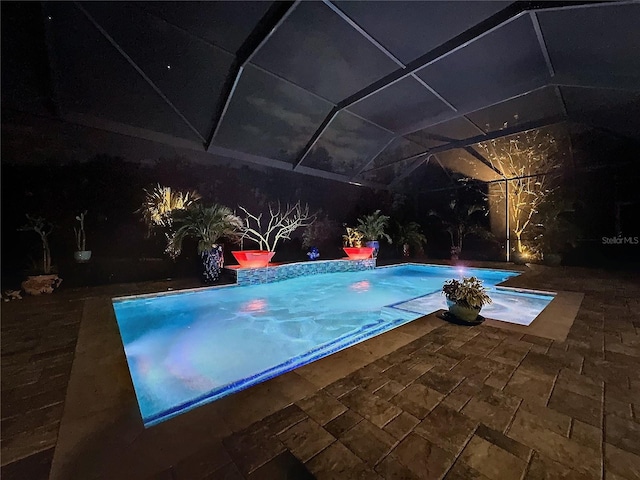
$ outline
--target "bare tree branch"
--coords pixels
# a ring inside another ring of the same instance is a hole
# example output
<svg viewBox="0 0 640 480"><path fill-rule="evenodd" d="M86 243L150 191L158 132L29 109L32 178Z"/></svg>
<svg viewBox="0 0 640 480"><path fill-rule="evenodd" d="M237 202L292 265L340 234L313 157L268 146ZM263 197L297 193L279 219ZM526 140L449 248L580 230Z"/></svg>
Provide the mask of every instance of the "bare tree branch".
<svg viewBox="0 0 640 480"><path fill-rule="evenodd" d="M246 216L243 220L242 236L258 243L261 249L270 251L274 251L278 243L282 240L290 239L293 232L299 228L311 225L316 220L316 214L311 214L306 203L303 207L299 201L294 204L287 204L283 210L281 203L273 204L269 203L269 220L265 228L262 224L262 214L256 215L249 212L246 208L239 206Z"/></svg>

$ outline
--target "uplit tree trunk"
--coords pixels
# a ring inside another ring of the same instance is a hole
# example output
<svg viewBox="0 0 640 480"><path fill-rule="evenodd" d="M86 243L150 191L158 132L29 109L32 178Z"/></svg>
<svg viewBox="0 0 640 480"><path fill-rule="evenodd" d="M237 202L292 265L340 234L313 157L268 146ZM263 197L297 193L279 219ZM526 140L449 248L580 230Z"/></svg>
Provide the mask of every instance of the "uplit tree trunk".
<svg viewBox="0 0 640 480"><path fill-rule="evenodd" d="M554 170L560 166L557 162L558 146L555 138L551 132L537 129L511 136L480 143L479 145L491 165L502 174L509 183L508 190L505 181L500 181L497 185L498 195L494 200L497 207L508 199L508 211L510 228L516 240L516 251L522 253L526 248L523 238L531 226L533 216L552 190L552 185L556 178Z"/></svg>

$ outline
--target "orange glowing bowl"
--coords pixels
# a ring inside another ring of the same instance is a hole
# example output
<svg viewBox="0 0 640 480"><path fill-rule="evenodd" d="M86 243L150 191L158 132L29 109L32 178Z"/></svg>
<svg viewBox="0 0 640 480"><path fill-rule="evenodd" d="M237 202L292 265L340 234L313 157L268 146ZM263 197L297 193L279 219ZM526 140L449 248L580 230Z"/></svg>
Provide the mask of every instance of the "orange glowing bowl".
<svg viewBox="0 0 640 480"><path fill-rule="evenodd" d="M241 268L254 268L267 267L271 259L275 254L275 252L260 250L243 250L241 251L233 251L231 252L239 264Z"/></svg>
<svg viewBox="0 0 640 480"><path fill-rule="evenodd" d="M374 248L372 247L343 247L343 249L347 254L349 259L354 260L361 260L371 258Z"/></svg>

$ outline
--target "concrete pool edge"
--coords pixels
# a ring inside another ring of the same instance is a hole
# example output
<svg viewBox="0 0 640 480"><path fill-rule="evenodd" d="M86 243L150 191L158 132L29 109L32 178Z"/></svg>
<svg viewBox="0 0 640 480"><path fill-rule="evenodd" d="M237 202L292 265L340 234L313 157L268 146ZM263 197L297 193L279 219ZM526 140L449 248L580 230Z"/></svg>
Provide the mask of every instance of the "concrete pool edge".
<svg viewBox="0 0 640 480"><path fill-rule="evenodd" d="M549 339L560 342L565 341L570 330L574 322L581 304L584 297L584 293L578 292L560 291L556 291L554 299L544 309L533 321L532 323L526 326L487 318L484 323L489 326Z"/></svg>

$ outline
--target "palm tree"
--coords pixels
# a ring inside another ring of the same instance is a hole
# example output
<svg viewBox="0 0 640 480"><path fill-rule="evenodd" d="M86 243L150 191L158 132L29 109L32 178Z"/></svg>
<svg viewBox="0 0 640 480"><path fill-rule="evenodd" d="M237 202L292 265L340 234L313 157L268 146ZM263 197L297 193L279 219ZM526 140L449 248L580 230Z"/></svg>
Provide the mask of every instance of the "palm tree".
<svg viewBox="0 0 640 480"><path fill-rule="evenodd" d="M188 208L201 198L197 192L193 191L182 192L157 184L153 189L149 190L144 189L145 195L145 199L138 212L142 213L143 221L147 224L150 234L153 227L171 227L172 219L171 213L176 210L182 210Z"/></svg>
<svg viewBox="0 0 640 480"><path fill-rule="evenodd" d="M385 229L387 228L390 217L385 215L382 215L380 210L376 210L373 214L363 216L357 219L358 223L357 229L363 234L365 240L372 241L376 241L383 237L390 243L392 243L391 237L385 233Z"/></svg>
<svg viewBox="0 0 640 480"><path fill-rule="evenodd" d="M218 244L220 239L225 238L235 243L241 239L240 229L244 226L242 220L234 214L230 208L216 204L209 206L205 206L201 204L194 204L185 209L172 211L171 218L174 230L168 237L167 252L174 258L181 254L183 241L189 237L198 240L197 249L203 263L203 276L206 282L210 283L217 280L223 265L222 246Z"/></svg>
<svg viewBox="0 0 640 480"><path fill-rule="evenodd" d="M396 233L395 237L397 245L403 247L403 255L409 256L409 248L412 248L416 251L421 251L423 247L427 242L426 236L422 233L420 224L413 221L402 224L396 222ZM405 252L405 244L408 247Z"/></svg>
<svg viewBox="0 0 640 480"><path fill-rule="evenodd" d="M487 216L488 210L484 204L474 202L466 203L462 201L457 197L450 200L447 208L437 212L432 210L429 215L438 217L441 221L450 237L452 258L462 253L463 241L467 236L474 235L484 238L489 238L493 235L485 228L480 223L481 216Z"/></svg>

